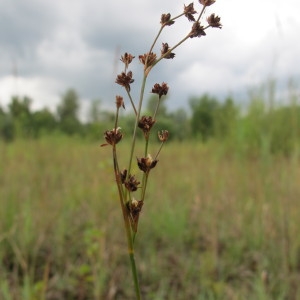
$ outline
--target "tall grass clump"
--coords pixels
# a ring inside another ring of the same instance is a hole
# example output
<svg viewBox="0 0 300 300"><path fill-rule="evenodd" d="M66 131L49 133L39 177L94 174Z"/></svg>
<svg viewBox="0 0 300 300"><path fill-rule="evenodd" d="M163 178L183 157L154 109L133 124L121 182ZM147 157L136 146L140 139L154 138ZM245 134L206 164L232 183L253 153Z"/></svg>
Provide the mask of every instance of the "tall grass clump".
<svg viewBox="0 0 300 300"><path fill-rule="evenodd" d="M298 159L299 155L300 133L300 118L299 93L293 83L289 82L286 88L278 87L275 80L270 80L257 87L251 88L248 92L248 100L245 99L243 105L232 102L232 107L229 109L224 109L226 102L223 106L221 111L217 109L211 114L213 135L213 142L218 144L222 143L222 148L229 153L234 154L242 158L260 158L267 161L273 156L283 155L287 157L291 157Z"/></svg>
<svg viewBox="0 0 300 300"><path fill-rule="evenodd" d="M300 299L300 237L299 233L300 165L298 161L280 154L271 156L268 162L248 156L235 157L222 150L223 143L204 144L199 142L180 143L168 140L163 150L163 158L153 172L147 186L147 199L139 227L139 234L136 239L136 255L144 299L166 300L205 299L225 300L240 299L288 299L295 300ZM0 165L0 300L58 300L89 299L100 300L135 299L128 261L120 214L116 207L116 189L113 177L110 151L103 151L99 160L99 146L71 138L48 138L30 141L20 139L10 144L0 143L1 160ZM124 140L117 145L121 154L128 149L131 141ZM137 147L143 146L142 141L137 141Z"/></svg>
<svg viewBox="0 0 300 300"><path fill-rule="evenodd" d="M136 299L141 299L141 292L135 258L134 248L140 214L146 198L146 191L152 169L156 167L158 163L158 158L162 148L169 136L168 130L162 130L158 133L158 137L161 143L159 147L154 153L150 154L153 150L150 147L149 139L152 132L153 125L157 122L157 113L163 96L167 95L169 88L168 84L164 82L160 83L155 83L152 89L152 93L157 95L157 103L151 115L143 115L143 103L146 87L148 77L153 68L157 66L163 59L174 59L175 55L173 51L189 39L204 36L206 35L206 30L210 27L221 28L220 18L212 13L206 20L208 24L204 26L201 24L205 9L210 5L214 4L215 0L198 0L201 6L199 14L194 8L194 4L184 5L184 11L173 18L170 13L161 15L160 26L159 30L148 52L138 56L139 60L144 67L138 100L134 99L131 92L131 86L134 81L132 72L129 67L135 57L131 54L127 52L120 57L125 69L116 77L116 83L123 87L131 105L135 116L135 120L133 128L132 141L128 153L118 151L118 143L123 139L123 135L119 118L120 110L125 107L125 102L123 96L117 95L116 100L115 124L111 130L107 130L104 135L106 143L101 146L110 145L112 152L114 178L118 192L119 201L122 212L126 236L128 251L135 290ZM160 55L157 55L154 51L159 38L164 30L168 27L173 26L176 20L182 17L186 17L192 24L190 31L175 44L171 46L166 42L162 44ZM138 130L142 131L144 138L144 143L143 150L137 150L136 145L137 134ZM127 163L126 167L122 169L120 162L125 160L125 155L127 158ZM141 179L137 171L138 168L142 172Z"/></svg>

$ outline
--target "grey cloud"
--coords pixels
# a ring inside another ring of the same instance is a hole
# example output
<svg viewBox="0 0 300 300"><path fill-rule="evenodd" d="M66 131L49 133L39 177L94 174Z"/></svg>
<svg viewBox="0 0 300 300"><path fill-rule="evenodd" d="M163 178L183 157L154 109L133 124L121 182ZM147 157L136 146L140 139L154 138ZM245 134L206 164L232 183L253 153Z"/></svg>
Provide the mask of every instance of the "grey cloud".
<svg viewBox="0 0 300 300"><path fill-rule="evenodd" d="M174 5L174 2L157 0L147 1L134 0L122 1L80 0L76 1L16 0L1 0L0 17L0 78L10 74L14 60L19 70L19 76L29 78L33 77L48 78L58 83L57 94L63 94L63 88L74 87L83 99L101 98L104 103L113 103L114 94L124 93L122 89L114 83L115 77L122 67L118 57L126 51L137 57L131 66L135 80L132 90L136 99L138 95L139 79L143 67L138 60L138 55L147 52L158 30L161 13L180 13L183 7L183 1ZM278 76L284 69L285 75L293 71L293 61L297 55L297 47L294 42L292 33L286 35L285 44L281 46L277 36L266 34L264 44L251 43L247 44L247 38L243 41L235 34L236 26L233 13L230 14L230 1L225 4L221 2L215 4L216 8L223 5L224 19L223 29L209 30L206 37L189 40L177 50L175 60L165 60L155 68L149 77L146 92L146 98L150 93L153 83L166 81L170 87L169 103L170 107L186 106L188 96L208 92L220 95L226 93L231 89L242 89L241 84L248 84L251 76L262 81L272 70L272 53L278 53L277 60ZM175 43L181 35L185 34L191 24L186 20L177 22L178 27L168 28L158 41L155 52L159 53L162 42ZM218 74L219 82L211 83L214 73ZM245 16L245 22L238 24L239 28L248 24ZM190 72L189 69L195 70L201 74ZM185 75L191 77L183 79ZM208 73L203 75L203 70Z"/></svg>
<svg viewBox="0 0 300 300"><path fill-rule="evenodd" d="M52 30L57 22L54 11L49 10L49 7L42 2L28 0L20 1L12 0L1 6L0 15L0 29L1 43L2 47L7 47L10 51L14 51L21 56L24 48L33 47L43 38L43 36Z"/></svg>

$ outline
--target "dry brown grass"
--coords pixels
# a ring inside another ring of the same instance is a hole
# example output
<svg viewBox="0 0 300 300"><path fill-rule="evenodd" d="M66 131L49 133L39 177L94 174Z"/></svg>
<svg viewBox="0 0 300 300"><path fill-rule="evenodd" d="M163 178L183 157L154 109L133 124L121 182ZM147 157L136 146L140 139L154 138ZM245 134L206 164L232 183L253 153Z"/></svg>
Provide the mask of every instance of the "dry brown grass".
<svg viewBox="0 0 300 300"><path fill-rule="evenodd" d="M211 145L169 143L162 154L159 168L154 169L149 182L149 195L145 200L138 236L137 244L139 248L137 258L143 284L142 291L146 299L258 299L299 299L300 260L299 211L300 187L300 166L298 161L281 157L271 157L267 160L231 156ZM132 299L132 294L127 267L126 247L121 229L121 216L117 204L117 196L113 181L108 171L112 166L108 155L96 145L83 144L78 141L53 139L30 142L20 141L10 145L1 145L1 183L0 240L1 270L0 299L91 299ZM125 152L126 143L120 149Z"/></svg>

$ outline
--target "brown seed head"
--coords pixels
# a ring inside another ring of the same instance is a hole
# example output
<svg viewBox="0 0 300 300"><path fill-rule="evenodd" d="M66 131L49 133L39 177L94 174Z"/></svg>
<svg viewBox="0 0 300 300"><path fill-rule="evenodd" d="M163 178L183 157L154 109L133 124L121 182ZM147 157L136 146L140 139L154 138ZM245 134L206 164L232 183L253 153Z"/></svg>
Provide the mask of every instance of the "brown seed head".
<svg viewBox="0 0 300 300"><path fill-rule="evenodd" d="M164 56L165 59L173 59L175 57L175 53L173 53L169 52L169 47L168 43L162 43L161 56Z"/></svg>
<svg viewBox="0 0 300 300"><path fill-rule="evenodd" d="M153 65L153 64L156 60L156 54L152 52L151 53L147 53L143 55L139 55L139 59L141 63L145 65L145 69L149 68L148 67Z"/></svg>
<svg viewBox="0 0 300 300"><path fill-rule="evenodd" d="M144 202L141 200L137 200L133 198L130 202L126 203L128 204L126 205L129 212L131 218L130 219L131 225L135 233L137 230L138 222L140 213Z"/></svg>
<svg viewBox="0 0 300 300"><path fill-rule="evenodd" d="M125 182L127 175L127 169L124 169L120 174L121 183L123 184Z"/></svg>
<svg viewBox="0 0 300 300"><path fill-rule="evenodd" d="M192 29L189 35L190 38L205 36L206 34L204 30L204 27L200 25L201 24L197 21L196 23L195 21L192 27Z"/></svg>
<svg viewBox="0 0 300 300"><path fill-rule="evenodd" d="M118 108L123 107L125 110L125 106L124 101L122 96L116 96L116 107Z"/></svg>
<svg viewBox="0 0 300 300"><path fill-rule="evenodd" d="M123 56L122 55L120 60L125 64L125 68L127 69L129 64L130 64L135 57L135 56L132 55L126 52Z"/></svg>
<svg viewBox="0 0 300 300"><path fill-rule="evenodd" d="M146 173L150 171L150 169L154 168L156 165L158 161L159 160L153 160L150 154L148 154L147 157L141 158L137 158L137 162L139 169Z"/></svg>
<svg viewBox="0 0 300 300"><path fill-rule="evenodd" d="M174 24L175 22L176 21L172 21L171 18L171 14L169 13L167 14L162 14L161 17L161 22L160 22L162 26L170 26Z"/></svg>
<svg viewBox="0 0 300 300"><path fill-rule="evenodd" d="M127 181L124 182L125 187L130 191L133 192L137 190L139 184L140 184L139 180L138 182L134 175L129 175Z"/></svg>
<svg viewBox="0 0 300 300"><path fill-rule="evenodd" d="M150 116L142 116L138 123L138 127L141 128L145 136L148 136L150 131L152 127L155 123L155 120Z"/></svg>
<svg viewBox="0 0 300 300"><path fill-rule="evenodd" d="M120 85L124 87L128 91L130 91L130 84L134 82L134 79L132 79L132 72L130 71L126 73L124 72L120 73L122 74L117 75L116 81L115 82Z"/></svg>
<svg viewBox="0 0 300 300"><path fill-rule="evenodd" d="M205 6L209 6L215 3L215 0L199 0L199 3Z"/></svg>
<svg viewBox="0 0 300 300"><path fill-rule="evenodd" d="M123 137L123 135L120 130L120 127L116 128L113 128L115 129L105 131L104 135L105 141L106 139L107 144L103 144L100 146L106 146L108 144L112 145L112 146L120 142L120 141Z"/></svg>
<svg viewBox="0 0 300 300"><path fill-rule="evenodd" d="M160 132L158 132L158 137L161 142L166 142L168 140L169 134L168 130L163 130Z"/></svg>
<svg viewBox="0 0 300 300"><path fill-rule="evenodd" d="M133 215L135 215L135 214L140 212L143 205L143 201L141 200L137 200L133 198L131 202L130 203L130 210Z"/></svg>
<svg viewBox="0 0 300 300"><path fill-rule="evenodd" d="M167 95L169 87L168 87L167 83L163 82L161 85L157 83L153 86L152 91L152 93L158 94L159 96L159 100L163 95Z"/></svg>
<svg viewBox="0 0 300 300"><path fill-rule="evenodd" d="M195 14L198 12L194 10L194 5L195 4L191 3L187 6L184 5L184 14L188 19L190 21L195 21L195 19L193 15L194 14Z"/></svg>
<svg viewBox="0 0 300 300"><path fill-rule="evenodd" d="M214 12L213 14L211 14L208 18L207 16L207 21L210 26L213 27L220 28L221 30L222 26L220 22L220 18L219 16L215 16Z"/></svg>

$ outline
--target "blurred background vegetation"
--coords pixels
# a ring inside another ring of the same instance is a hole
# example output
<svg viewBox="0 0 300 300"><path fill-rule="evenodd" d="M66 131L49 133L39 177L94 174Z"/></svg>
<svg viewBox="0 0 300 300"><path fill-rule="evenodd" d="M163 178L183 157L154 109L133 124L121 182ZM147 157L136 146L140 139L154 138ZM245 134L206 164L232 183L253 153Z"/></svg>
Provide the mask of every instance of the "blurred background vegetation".
<svg viewBox="0 0 300 300"><path fill-rule="evenodd" d="M248 92L249 100L243 103L231 97L221 101L209 95L203 95L189 100L189 111L182 109L170 112L166 103L167 99L163 100L155 130L169 129L171 138L160 155L158 164L150 175L148 193L140 219L136 250L136 256L144 299L229 299L268 299L300 300L300 160L300 112L299 93L292 83L281 101L277 100L274 82ZM82 122L79 117L80 101L75 90L70 89L63 95L55 113L47 109L32 111L30 97L13 97L9 105L0 109L0 204L0 300L134 299L122 219L113 177L110 147L99 147L103 142L103 132L114 127L114 113L103 110L98 99L92 103L88 121ZM118 148L121 167L125 164L130 145L130 138L134 117L128 113L124 113L120 122L125 136ZM150 151L156 152L159 146L154 133ZM155 104L155 97L150 97L147 104L148 112ZM137 144L137 153L143 153L142 142Z"/></svg>
<svg viewBox="0 0 300 300"><path fill-rule="evenodd" d="M258 88L253 89L248 92L248 99L235 99L229 95L226 99L218 99L207 94L189 99L189 109L180 108L175 111L168 111L167 99L163 99L159 110L159 121L156 125L157 130L166 129L170 131L172 140L181 141L196 140L204 143L214 139L227 144L233 150L243 151L253 154L263 151L267 151L271 153L282 153L288 155L297 150L299 142L300 111L299 94L291 80L286 95L276 96L276 90L275 81L271 81ZM80 119L80 97L74 89L69 89L63 95L55 113L46 108L34 111L31 110L32 99L26 96L22 97L12 97L8 107L0 107L0 138L6 142L10 142L18 138L35 139L51 135L77 136L90 141L99 141L104 131L113 126L115 112L101 109L101 100L95 100L91 102L89 114L84 123ZM121 124L124 133L130 133L134 123L134 116L130 113L125 112L122 117ZM151 114L156 104L157 98L152 95L148 100L144 114Z"/></svg>

